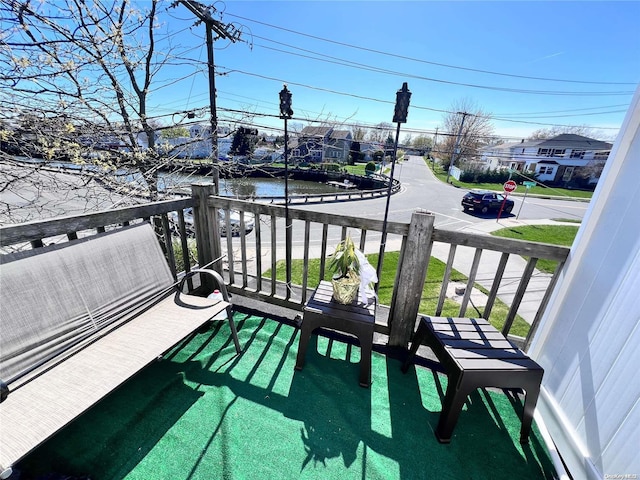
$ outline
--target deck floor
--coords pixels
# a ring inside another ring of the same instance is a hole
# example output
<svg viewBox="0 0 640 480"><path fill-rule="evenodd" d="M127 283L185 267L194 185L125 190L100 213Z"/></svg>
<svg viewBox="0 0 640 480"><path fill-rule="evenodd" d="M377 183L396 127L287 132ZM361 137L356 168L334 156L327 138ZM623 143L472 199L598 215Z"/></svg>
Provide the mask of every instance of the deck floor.
<svg viewBox="0 0 640 480"><path fill-rule="evenodd" d="M536 427L528 447L519 444L521 399L500 392L479 390L468 399L450 445L440 445L434 436L447 378L425 367L411 368L405 376L400 372L400 362L374 351L372 362L372 386L368 389L358 386L360 348L337 340L313 336L303 371L294 371L299 334L294 326L265 317L235 312L243 354L236 357L227 323L219 322L176 347L164 360L148 367L17 465L22 480L54 473L94 479L279 479L290 478L355 479L536 479L553 478L553 468Z"/></svg>

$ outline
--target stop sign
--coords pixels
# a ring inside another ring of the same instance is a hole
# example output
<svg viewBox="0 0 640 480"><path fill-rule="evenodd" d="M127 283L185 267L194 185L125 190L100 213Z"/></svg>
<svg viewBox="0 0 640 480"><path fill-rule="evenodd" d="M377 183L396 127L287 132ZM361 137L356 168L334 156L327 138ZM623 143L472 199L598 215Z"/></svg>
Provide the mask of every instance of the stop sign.
<svg viewBox="0 0 640 480"><path fill-rule="evenodd" d="M510 193L516 190L517 186L516 182L512 180L507 180L509 181L505 182L503 186L504 190L506 193Z"/></svg>

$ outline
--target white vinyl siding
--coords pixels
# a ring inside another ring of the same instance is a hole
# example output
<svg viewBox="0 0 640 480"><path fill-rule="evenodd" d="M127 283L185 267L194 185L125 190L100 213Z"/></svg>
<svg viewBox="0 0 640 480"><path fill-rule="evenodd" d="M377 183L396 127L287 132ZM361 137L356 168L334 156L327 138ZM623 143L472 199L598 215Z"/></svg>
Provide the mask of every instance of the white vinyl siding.
<svg viewBox="0 0 640 480"><path fill-rule="evenodd" d="M640 174L640 91L638 87L610 159L606 165L559 280L528 353L544 367L543 389L538 405L538 409L573 477L577 479L630 478L623 475L640 475L640 368L640 303L637 296L640 291L640 218L635 207L640 203L640 190L636 187Z"/></svg>

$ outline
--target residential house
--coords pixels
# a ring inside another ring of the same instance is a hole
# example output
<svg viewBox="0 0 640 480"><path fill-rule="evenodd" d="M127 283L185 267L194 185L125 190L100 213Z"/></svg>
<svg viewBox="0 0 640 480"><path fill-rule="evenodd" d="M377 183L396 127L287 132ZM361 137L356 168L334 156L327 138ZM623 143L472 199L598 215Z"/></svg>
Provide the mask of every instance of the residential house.
<svg viewBox="0 0 640 480"><path fill-rule="evenodd" d="M561 134L549 139L540 139L489 146L482 149L482 162L488 168L506 168L531 174L536 174L538 181L551 185L581 185L597 183L601 171L611 151L613 144L574 134Z"/></svg>
<svg viewBox="0 0 640 480"><path fill-rule="evenodd" d="M362 141L360 144L360 151L362 155L362 160L366 161L370 161L374 160L374 156L375 152L380 151L384 151L384 145L374 142L366 142Z"/></svg>
<svg viewBox="0 0 640 480"><path fill-rule="evenodd" d="M311 162L321 162L330 161L334 162L347 161L352 141L351 132L343 130L336 130L332 127L305 127L298 136L298 144L296 148L292 150L292 156L296 158Z"/></svg>
<svg viewBox="0 0 640 480"><path fill-rule="evenodd" d="M173 155L179 158L208 158L211 154L211 142L210 137L211 127L197 124L189 127L189 137L180 137L171 139L167 139L163 142L167 145L167 149ZM232 141L229 127L223 126L218 126L218 155L225 160L229 152Z"/></svg>

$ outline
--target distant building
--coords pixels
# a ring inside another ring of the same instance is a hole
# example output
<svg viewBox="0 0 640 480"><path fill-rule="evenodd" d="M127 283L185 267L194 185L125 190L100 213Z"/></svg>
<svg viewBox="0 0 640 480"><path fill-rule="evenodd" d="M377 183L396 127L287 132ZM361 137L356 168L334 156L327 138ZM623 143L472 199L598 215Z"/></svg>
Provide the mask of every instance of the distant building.
<svg viewBox="0 0 640 480"><path fill-rule="evenodd" d="M549 139L542 139L502 144L485 147L481 151L481 162L484 167L491 169L507 168L529 174L536 174L538 180L550 185L565 185L573 181L578 174L582 178L586 178L586 183L597 183L599 174L611 151L613 144L574 134L561 134Z"/></svg>
<svg viewBox="0 0 640 480"><path fill-rule="evenodd" d="M209 125L192 125L189 129L189 137L181 137L168 139L164 140L166 151L178 158L207 158L211 156L211 140L210 136L211 128ZM229 128L225 126L218 126L218 156L225 158L228 156L232 141Z"/></svg>
<svg viewBox="0 0 640 480"><path fill-rule="evenodd" d="M298 136L296 149L292 149L292 156L296 158L310 162L316 162L335 161L342 162L348 159L352 141L352 137L351 132L344 130L336 130L331 127L305 127Z"/></svg>

